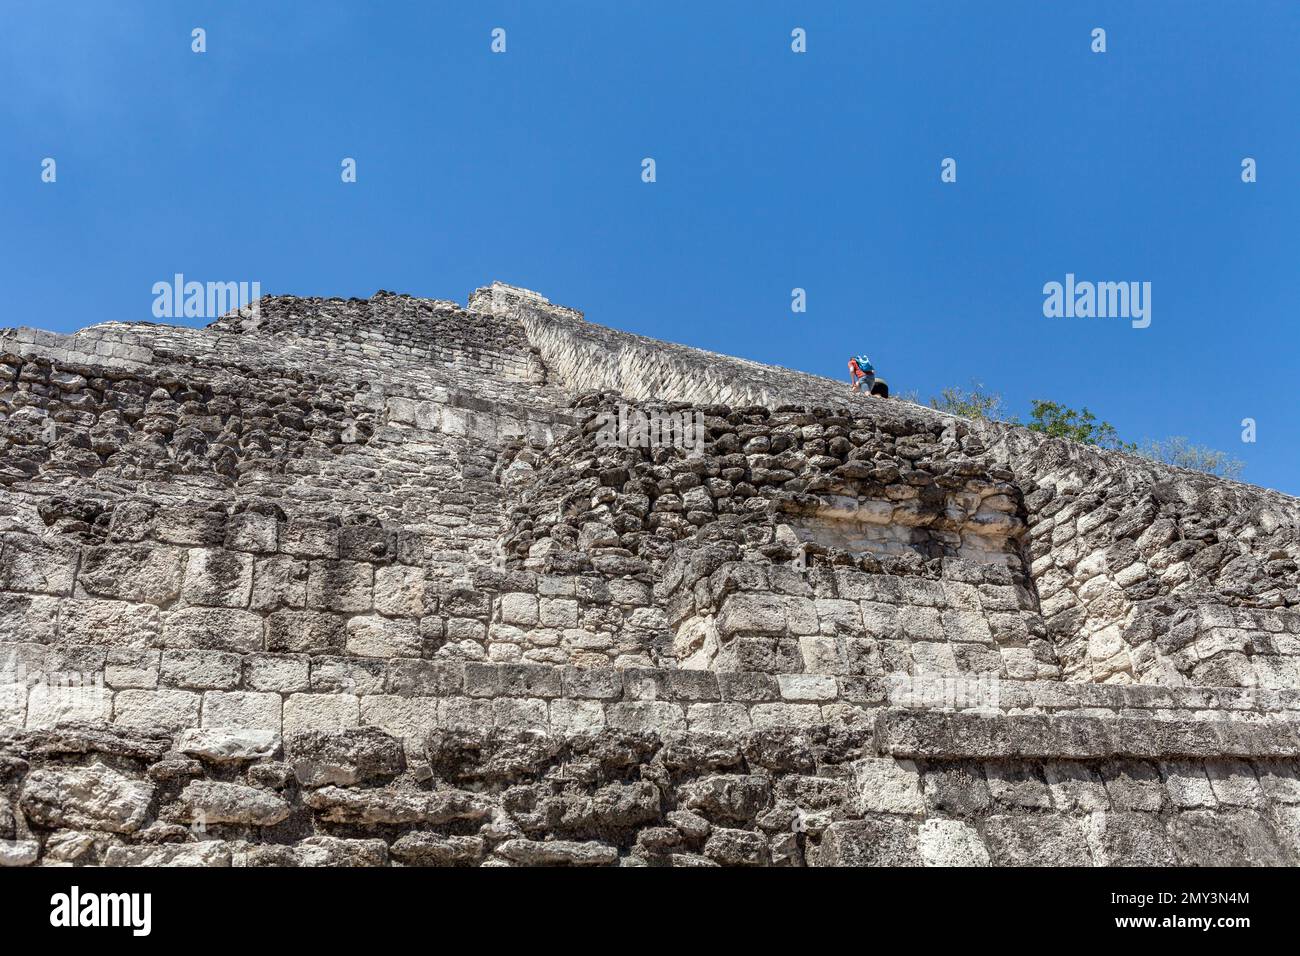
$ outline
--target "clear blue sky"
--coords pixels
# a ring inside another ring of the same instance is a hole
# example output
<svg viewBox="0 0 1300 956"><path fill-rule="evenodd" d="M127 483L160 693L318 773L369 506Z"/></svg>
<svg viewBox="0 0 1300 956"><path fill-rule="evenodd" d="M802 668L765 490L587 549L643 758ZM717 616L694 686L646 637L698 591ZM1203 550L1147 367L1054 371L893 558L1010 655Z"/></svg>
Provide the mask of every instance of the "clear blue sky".
<svg viewBox="0 0 1300 956"><path fill-rule="evenodd" d="M152 284L180 272L199 280L259 280L265 293L366 296L379 288L457 300L493 278L531 287L610 326L840 378L848 353L865 350L898 392L983 381L1023 415L1032 397L1088 406L1131 440L1180 434L1246 460L1245 480L1300 494L1300 334L1296 307L1300 237L1300 3L803 2L384 2L5 0L0 18L0 275L6 306L1 324L69 330L104 320L151 320ZM1082 279L1152 282L1152 326L1137 331L1122 319L1044 319L1042 285L1070 272ZM958 183L940 183L942 158L958 160ZM358 183L340 182L341 158L357 159ZM791 314L791 288L807 289L808 312ZM40 182L40 161L57 158L58 183ZM190 30L206 28L208 53L191 53ZM1257 159L1258 183L1241 183L1241 159ZM808 53L790 51L792 28L807 29ZM490 52L492 28L507 29L507 53ZM1092 54L1090 31L1106 28L1108 52ZM657 183L641 182L641 159L656 158ZM1257 419L1257 443L1240 441L1244 417Z"/></svg>

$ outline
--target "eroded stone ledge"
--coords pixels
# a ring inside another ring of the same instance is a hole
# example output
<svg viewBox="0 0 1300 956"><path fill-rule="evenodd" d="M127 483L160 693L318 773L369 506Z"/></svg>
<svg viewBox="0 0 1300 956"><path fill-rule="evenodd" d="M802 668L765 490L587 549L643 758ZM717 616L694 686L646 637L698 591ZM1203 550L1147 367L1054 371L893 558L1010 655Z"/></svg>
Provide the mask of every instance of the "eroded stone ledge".
<svg viewBox="0 0 1300 956"><path fill-rule="evenodd" d="M508 730L440 731L404 743L374 728L275 735L216 729L178 734L93 724L0 733L0 864L225 866L542 865L574 866L1111 865L1279 865L1300 860L1300 762L1290 757L1228 757L1239 745L1219 734L1205 740L1210 759L1190 752L1180 722L1127 721L1163 724L1165 747L1180 757L1119 755L1101 747L1074 746L1075 758L1027 756L1032 750L1063 745L1062 736L1085 721L1114 728L1126 719L984 716L887 711L873 728L813 727L720 734L607 731L560 736ZM1039 741L1016 757L1011 737ZM881 740L913 756L878 752Z"/></svg>

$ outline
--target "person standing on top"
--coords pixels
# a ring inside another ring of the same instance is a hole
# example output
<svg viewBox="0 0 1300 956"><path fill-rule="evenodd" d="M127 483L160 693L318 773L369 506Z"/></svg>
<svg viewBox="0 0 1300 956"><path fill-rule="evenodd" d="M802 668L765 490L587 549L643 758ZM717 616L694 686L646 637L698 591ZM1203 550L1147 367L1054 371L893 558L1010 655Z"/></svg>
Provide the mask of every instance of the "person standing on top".
<svg viewBox="0 0 1300 956"><path fill-rule="evenodd" d="M874 369L868 357L864 354L851 357L848 362L851 379L851 386L853 391L858 392L862 390L862 386L865 382L867 394L870 394L875 381Z"/></svg>

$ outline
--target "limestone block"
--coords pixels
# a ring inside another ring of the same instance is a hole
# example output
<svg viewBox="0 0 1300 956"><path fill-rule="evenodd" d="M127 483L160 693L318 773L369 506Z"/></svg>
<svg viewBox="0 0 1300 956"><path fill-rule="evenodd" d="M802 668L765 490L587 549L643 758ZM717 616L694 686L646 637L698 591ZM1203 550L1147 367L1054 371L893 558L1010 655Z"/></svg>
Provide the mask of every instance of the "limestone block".
<svg viewBox="0 0 1300 956"><path fill-rule="evenodd" d="M390 617L419 617L424 614L425 575L422 569L393 565L380 567L375 570L374 597L375 610Z"/></svg>
<svg viewBox="0 0 1300 956"><path fill-rule="evenodd" d="M253 559L251 555L211 548L192 549L188 554L181 596L185 604L235 608L248 608L253 582Z"/></svg>
<svg viewBox="0 0 1300 956"><path fill-rule="evenodd" d="M880 812L886 813L919 814L924 812L925 807L920 788L920 774L914 761L885 758L864 758L852 764L861 810L869 813Z"/></svg>
<svg viewBox="0 0 1300 956"><path fill-rule="evenodd" d="M938 818L925 820L920 826L918 833L918 850L924 866L955 866L966 867L990 865L989 855L974 826L964 821Z"/></svg>
<svg viewBox="0 0 1300 956"><path fill-rule="evenodd" d="M192 607L162 613L162 646L167 649L186 648L229 651L236 653L252 653L263 649L263 623L259 616L251 612L237 609Z"/></svg>
<svg viewBox="0 0 1300 956"><path fill-rule="evenodd" d="M739 593L728 596L718 617L719 632L725 637L740 635L780 635L786 632L786 604L778 596L749 593Z"/></svg>
<svg viewBox="0 0 1300 956"><path fill-rule="evenodd" d="M281 654L250 654L242 659L242 680L246 689L257 691L271 691L281 693L293 693L305 691L310 687L310 657Z"/></svg>
<svg viewBox="0 0 1300 956"><path fill-rule="evenodd" d="M219 727L245 729L267 729L279 732L281 728L281 699L278 694L257 692L231 691L208 691L203 694L201 727Z"/></svg>
<svg viewBox="0 0 1300 956"><path fill-rule="evenodd" d="M325 521L296 517L289 519L283 529L280 542L281 550L286 554L300 558L323 559L336 559L338 555L338 526Z"/></svg>
<svg viewBox="0 0 1300 956"><path fill-rule="evenodd" d="M91 766L33 770L25 777L19 803L30 821L44 827L87 828L125 834L137 832L148 819L154 788L150 782L135 779L103 765L95 764Z"/></svg>
<svg viewBox="0 0 1300 956"><path fill-rule="evenodd" d="M282 730L284 734L313 730L328 731L360 726L362 722L359 698L351 694L328 694L294 693L285 697L283 703Z"/></svg>
<svg viewBox="0 0 1300 956"><path fill-rule="evenodd" d="M556 668L543 665L521 664L503 664L468 662L464 666L464 681L465 693L471 697L559 697L562 693L562 672Z"/></svg>
<svg viewBox="0 0 1300 956"><path fill-rule="evenodd" d="M764 729L799 727L812 727L821 722L821 712L819 706L815 704L771 703L757 703L750 708L750 716L755 730Z"/></svg>
<svg viewBox="0 0 1300 956"><path fill-rule="evenodd" d="M487 639L487 623L471 618L450 618L445 621L445 633L447 640L452 642L471 641L483 642Z"/></svg>
<svg viewBox="0 0 1300 956"><path fill-rule="evenodd" d="M368 611L372 606L373 583L374 575L371 565L353 561L313 561L310 566L307 590L307 606L311 609L354 613Z"/></svg>
<svg viewBox="0 0 1300 956"><path fill-rule="evenodd" d="M1097 773L1085 763L1069 761L1049 761L1044 764L1043 770L1054 804L1059 809L1088 812L1107 810L1111 804L1104 785Z"/></svg>
<svg viewBox="0 0 1300 956"><path fill-rule="evenodd" d="M361 720L364 725L378 727L395 736L407 740L422 740L426 734L438 726L438 698L413 696L375 695L361 698Z"/></svg>
<svg viewBox="0 0 1300 956"><path fill-rule="evenodd" d="M324 731L316 730L292 733L284 738L285 760L290 763L299 782L305 787L344 786L389 781L405 768L403 749L397 739L376 727L362 727L353 729Z"/></svg>
<svg viewBox="0 0 1300 956"><path fill-rule="evenodd" d="M1084 830L1095 864L1099 866L1174 866L1178 863L1174 847L1160 818L1157 814L1113 811L1092 813L1086 819Z"/></svg>
<svg viewBox="0 0 1300 956"><path fill-rule="evenodd" d="M345 525L338 530L339 557L346 561L384 561L394 557L394 539L392 533L384 528L365 524L353 525Z"/></svg>
<svg viewBox="0 0 1300 956"><path fill-rule="evenodd" d="M680 732L686 729L685 712L681 705L665 701L632 701L611 703L606 706L606 720L611 729L631 731Z"/></svg>
<svg viewBox="0 0 1300 956"><path fill-rule="evenodd" d="M377 615L368 615L349 618L346 627L347 636L346 647L349 654L381 658L400 657L419 657L422 650L422 643L417 622L409 619L388 618Z"/></svg>
<svg viewBox="0 0 1300 956"><path fill-rule="evenodd" d="M851 672L845 641L841 638L824 635L800 637L799 644L804 670L811 674L836 675L846 675Z"/></svg>
<svg viewBox="0 0 1300 956"><path fill-rule="evenodd" d="M142 648L157 645L160 639L161 627L161 616L158 608L151 605L104 600L66 600L59 603L56 629L60 642L70 644L91 644L104 646Z"/></svg>
<svg viewBox="0 0 1300 956"><path fill-rule="evenodd" d="M875 816L862 820L842 820L831 823L824 832L817 853L808 860L812 865L842 867L885 866L917 866L922 864L916 822L907 818L888 816Z"/></svg>
<svg viewBox="0 0 1300 956"><path fill-rule="evenodd" d="M1138 810L1148 812L1158 812L1165 804L1167 796L1164 784L1155 766L1143 761L1123 760L1107 762L1101 766L1100 771L1112 803L1117 810Z"/></svg>
<svg viewBox="0 0 1300 956"><path fill-rule="evenodd" d="M775 677L761 673L747 673L726 672L717 674L722 701L746 702L767 702L780 700L779 684Z"/></svg>
<svg viewBox="0 0 1300 956"><path fill-rule="evenodd" d="M984 836L992 863L1002 866L1087 866L1093 863L1091 851L1078 823L1070 817L1048 814L998 814L986 818L984 826Z"/></svg>
<svg viewBox="0 0 1300 956"><path fill-rule="evenodd" d="M479 730L493 725L493 702L489 699L477 699L461 697L439 699L437 707L438 727L456 730Z"/></svg>
<svg viewBox="0 0 1300 956"><path fill-rule="evenodd" d="M1267 797L1271 801L1287 804L1300 804L1300 769L1294 766L1271 764L1257 764L1255 768L1262 788Z"/></svg>
<svg viewBox="0 0 1300 956"><path fill-rule="evenodd" d="M58 610L62 602L54 597L0 593L0 641L21 641L39 643L51 643L55 640Z"/></svg>
<svg viewBox="0 0 1300 956"><path fill-rule="evenodd" d="M154 728L170 731L175 731L194 726L199 723L201 698L198 693L181 690L119 690L113 701L113 722L127 727Z"/></svg>
<svg viewBox="0 0 1300 956"><path fill-rule="evenodd" d="M529 593L510 593L501 595L499 604L501 621L506 624L512 624L522 626L531 626L537 624L539 619L539 609L537 595Z"/></svg>
<svg viewBox="0 0 1300 956"><path fill-rule="evenodd" d="M104 672L105 683L115 689L151 689L157 686L162 652L156 650L116 647L108 649Z"/></svg>
<svg viewBox="0 0 1300 956"><path fill-rule="evenodd" d="M599 700L556 699L551 701L549 711L549 724L552 732L559 734L573 734L592 733L605 729L604 707Z"/></svg>
<svg viewBox="0 0 1300 956"><path fill-rule="evenodd" d="M546 627L567 628L577 627L578 623L578 605L576 601L562 598L548 598L542 597L539 603L539 622Z"/></svg>
<svg viewBox="0 0 1300 956"><path fill-rule="evenodd" d="M813 599L801 597L786 597L785 602L785 608L788 631L792 636L807 635L813 635L819 633L820 627L817 606Z"/></svg>
<svg viewBox="0 0 1300 956"><path fill-rule="evenodd" d="M749 731L752 727L747 706L735 703L698 703L687 706L687 718L689 730L694 733L734 734Z"/></svg>
<svg viewBox="0 0 1300 956"><path fill-rule="evenodd" d="M896 623L905 638L914 641L943 642L947 639L940 612L932 608L908 606L898 608Z"/></svg>
<svg viewBox="0 0 1300 956"><path fill-rule="evenodd" d="M566 667L562 669L563 697L604 700L619 699L623 694L622 672L612 668L588 668Z"/></svg>
<svg viewBox="0 0 1300 956"><path fill-rule="evenodd" d="M884 575L875 575L844 568L836 568L834 574L836 592L840 598L855 601L868 601L888 603L896 603L899 596L896 580Z"/></svg>
<svg viewBox="0 0 1300 956"><path fill-rule="evenodd" d="M893 638L897 634L901 634L899 619L899 609L894 606L872 601L864 601L860 603L862 621L862 625L866 635L874 638L887 639Z"/></svg>
<svg viewBox="0 0 1300 956"><path fill-rule="evenodd" d="M983 614L973 611L949 611L943 612L942 619L943 630L948 641L959 642L973 642L990 645L993 641L993 635Z"/></svg>
<svg viewBox="0 0 1300 956"><path fill-rule="evenodd" d="M399 838L393 844L391 850L394 857L410 865L443 866L475 862L482 858L485 848L485 841L479 837L453 836L449 837L421 831L412 831Z"/></svg>
<svg viewBox="0 0 1300 956"><path fill-rule="evenodd" d="M277 521L274 516L248 512L231 516L228 521L225 545L226 549L262 554L276 553L278 540Z"/></svg>
<svg viewBox="0 0 1300 956"><path fill-rule="evenodd" d="M78 549L70 542L44 540L33 535L8 532L0 535L0 590L64 596L71 594L78 560Z"/></svg>
<svg viewBox="0 0 1300 956"><path fill-rule="evenodd" d="M385 675L389 664L379 659L321 656L314 656L311 660L311 691L318 693L341 692L360 695L381 694L385 689Z"/></svg>
<svg viewBox="0 0 1300 956"><path fill-rule="evenodd" d="M520 864L538 866L568 865L575 866L590 866L609 865L618 861L617 848L594 841L582 842L555 840L545 842L522 839L510 839L498 846L496 852L507 859Z"/></svg>
<svg viewBox="0 0 1300 956"><path fill-rule="evenodd" d="M291 807L284 799L265 790L235 783L206 780L197 780L189 783L181 793L180 802L184 818L204 824L234 824L259 827L276 825L288 817Z"/></svg>
<svg viewBox="0 0 1300 956"><path fill-rule="evenodd" d="M1015 763L1001 763L986 765L985 774L989 793L998 806L1003 807L1047 810L1052 807L1051 793L1042 776L1040 770L1031 764Z"/></svg>
<svg viewBox="0 0 1300 956"><path fill-rule="evenodd" d="M232 689L239 684L242 676L242 661L239 655L225 652L197 650L167 650L162 653L159 680L164 686L194 689Z"/></svg>
<svg viewBox="0 0 1300 956"><path fill-rule="evenodd" d="M913 674L918 675L946 675L956 673L958 669L953 645L948 643L931 643L918 641L910 647L913 664Z"/></svg>
<svg viewBox="0 0 1300 956"><path fill-rule="evenodd" d="M1265 805L1264 793L1250 765L1240 760L1216 760L1209 763L1206 768L1209 781L1215 796L1220 804L1230 806L1260 808Z"/></svg>
<svg viewBox="0 0 1300 956"><path fill-rule="evenodd" d="M52 727L60 723L75 721L108 721L112 713L112 691L105 686L93 684L55 684L42 682L31 686L27 696L26 726L30 728L43 727Z"/></svg>
<svg viewBox="0 0 1300 956"><path fill-rule="evenodd" d="M343 617L312 611L298 611L285 610L273 612L266 618L266 650L274 652L319 655L343 652L349 639Z"/></svg>
<svg viewBox="0 0 1300 956"><path fill-rule="evenodd" d="M659 699L685 701L717 700L720 696L716 675L708 671L626 667L623 671L624 700L654 700Z"/></svg>
<svg viewBox="0 0 1300 956"><path fill-rule="evenodd" d="M627 606L642 607L652 604L653 599L650 586L640 581L625 579L614 579L609 582L609 598L614 603Z"/></svg>
<svg viewBox="0 0 1300 956"><path fill-rule="evenodd" d="M410 659L395 659L388 662L386 675L385 688L387 693L402 696L454 696L463 693L465 685L465 662L451 660L434 661Z"/></svg>
<svg viewBox="0 0 1300 956"><path fill-rule="evenodd" d="M305 606L309 568L308 562L280 555L254 558L252 584L249 605L253 610L274 611L283 608L301 609Z"/></svg>
<svg viewBox="0 0 1300 956"><path fill-rule="evenodd" d="M781 696L784 700L800 702L825 702L835 699L838 694L838 686L834 677L811 674L793 674L777 676Z"/></svg>
<svg viewBox="0 0 1300 956"><path fill-rule="evenodd" d="M28 866L35 862L40 854L41 844L35 840L11 840L5 839L0 841L0 867L9 867Z"/></svg>
<svg viewBox="0 0 1300 956"><path fill-rule="evenodd" d="M104 865L110 867L179 867L184 866L207 867L227 867L231 865L232 852L229 844L222 841L207 841L199 843L152 846L111 846L105 851Z"/></svg>
<svg viewBox="0 0 1300 956"><path fill-rule="evenodd" d="M1285 861L1272 835L1271 827L1258 811L1237 809L1233 810L1187 810L1174 816L1167 827L1179 865L1223 867L1242 866L1281 866Z"/></svg>
<svg viewBox="0 0 1300 956"><path fill-rule="evenodd" d="M281 737L271 731L251 730L187 728L177 737L176 748L179 752L213 762L222 763L238 763L277 756L281 748Z"/></svg>
<svg viewBox="0 0 1300 956"><path fill-rule="evenodd" d="M25 683L12 682L14 683L0 683L0 725L5 725L21 727L25 725L28 688Z"/></svg>
<svg viewBox="0 0 1300 956"><path fill-rule="evenodd" d="M179 595L182 582L182 551L170 547L124 546L103 545L84 549L77 578L78 590L88 596L112 598L127 601L162 605L171 602Z"/></svg>
<svg viewBox="0 0 1300 956"><path fill-rule="evenodd" d="M518 730L535 730L546 731L548 727L548 706L546 700L539 698L497 698L492 701L493 727Z"/></svg>

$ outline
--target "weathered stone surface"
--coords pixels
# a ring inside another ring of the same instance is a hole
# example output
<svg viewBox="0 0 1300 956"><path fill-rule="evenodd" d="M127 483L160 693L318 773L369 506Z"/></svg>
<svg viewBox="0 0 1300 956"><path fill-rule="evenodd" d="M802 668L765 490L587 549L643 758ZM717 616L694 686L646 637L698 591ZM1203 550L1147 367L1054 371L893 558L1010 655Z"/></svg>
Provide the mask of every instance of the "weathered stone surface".
<svg viewBox="0 0 1300 956"><path fill-rule="evenodd" d="M990 862L988 853L975 827L965 821L937 818L924 821L920 827L918 835L918 848L925 866L988 866Z"/></svg>
<svg viewBox="0 0 1300 956"><path fill-rule="evenodd" d="M285 758L293 767L298 780L305 786L320 787L328 785L349 786L365 782L388 780L401 772L405 765L402 749L393 737L373 727L331 732L309 731L290 734L284 741Z"/></svg>
<svg viewBox="0 0 1300 956"><path fill-rule="evenodd" d="M772 798L770 781L763 776L726 774L708 777L686 788L684 795L686 807L712 819L744 821L751 820L770 804Z"/></svg>
<svg viewBox="0 0 1300 956"><path fill-rule="evenodd" d="M366 867L385 866L388 861L388 848L384 841L377 839L350 839L318 835L306 838L295 847L296 854L295 865L308 866L331 866Z"/></svg>
<svg viewBox="0 0 1300 956"><path fill-rule="evenodd" d="M484 820L490 816L491 810L489 802L473 794L460 791L411 792L391 789L346 789L330 785L311 791L303 801L323 819L333 822L373 824L401 824L418 823L438 825L463 820Z"/></svg>
<svg viewBox="0 0 1300 956"><path fill-rule="evenodd" d="M33 770L25 779L19 803L27 817L40 825L79 827L122 833L138 831L147 821L154 790L153 785L101 765L93 765L82 768Z"/></svg>
<svg viewBox="0 0 1300 956"><path fill-rule="evenodd" d="M874 816L866 819L837 821L826 827L815 863L824 866L916 866L922 864L915 822L893 816Z"/></svg>
<svg viewBox="0 0 1300 956"><path fill-rule="evenodd" d="M1017 866L1072 866L1091 865L1093 860L1082 831L1072 818L1060 816L1015 814L990 816L986 821L984 833L990 856L995 864Z"/></svg>
<svg viewBox="0 0 1300 956"><path fill-rule="evenodd" d="M40 844L33 840L16 840L0 839L0 866L7 867L27 866L35 862L39 856Z"/></svg>
<svg viewBox="0 0 1300 956"><path fill-rule="evenodd" d="M90 864L263 865L879 865L1300 863L1294 829L1300 798L1300 507L1293 498L997 424L847 392L842 384L607 330L530 292L495 283L458 304L380 293L368 300L267 298L204 329L112 322L69 335L0 329L0 445L0 854L6 861ZM618 438L619 419L657 423L655 447ZM200 818L233 838L192 842L189 820ZM674 442L697 423L701 444Z"/></svg>
<svg viewBox="0 0 1300 956"><path fill-rule="evenodd" d="M767 865L770 861L770 850L767 840L760 834L746 830L715 827L711 832L704 846L704 855L721 865L730 866L758 866Z"/></svg>
<svg viewBox="0 0 1300 956"><path fill-rule="evenodd" d="M290 814L290 806L286 801L264 790L239 784L210 781L193 781L181 793L181 800L189 819L206 824L236 824L256 826L272 826L284 820Z"/></svg>
<svg viewBox="0 0 1300 956"><path fill-rule="evenodd" d="M442 866L477 862L484 856L485 842L481 837L465 836L442 836L435 833L413 831L404 835L394 842L390 851L394 858L408 864Z"/></svg>
<svg viewBox="0 0 1300 956"><path fill-rule="evenodd" d="M231 865L231 850L229 845L221 841L208 841L196 843L153 846L116 846L108 848L104 856L104 864L111 867L130 866L157 867L185 867L192 866L215 867L227 867Z"/></svg>
<svg viewBox="0 0 1300 956"><path fill-rule="evenodd" d="M528 865L569 865L580 866L609 865L617 862L618 854L616 848L594 841L584 842L564 841L560 840L543 842L521 839L511 839L501 844L496 850L499 855L513 862Z"/></svg>

